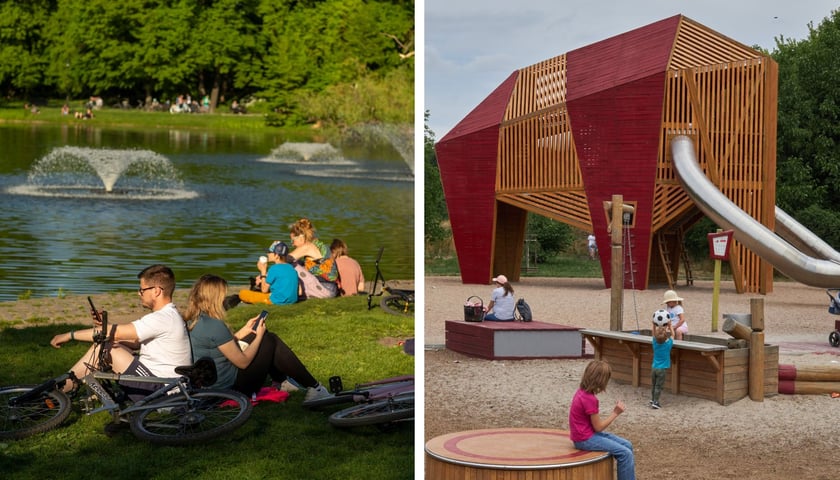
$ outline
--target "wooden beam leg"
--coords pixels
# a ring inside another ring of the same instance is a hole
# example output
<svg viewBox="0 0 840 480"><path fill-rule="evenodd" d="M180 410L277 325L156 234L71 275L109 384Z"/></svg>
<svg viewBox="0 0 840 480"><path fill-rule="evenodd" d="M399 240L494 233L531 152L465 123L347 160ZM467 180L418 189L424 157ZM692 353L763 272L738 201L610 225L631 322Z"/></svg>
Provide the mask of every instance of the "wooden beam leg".
<svg viewBox="0 0 840 480"><path fill-rule="evenodd" d="M594 354L594 358L597 360L601 359L601 338L588 335L584 335L584 338L593 346Z"/></svg>
<svg viewBox="0 0 840 480"><path fill-rule="evenodd" d="M675 395L679 394L680 390L679 382L680 374L680 351L677 349L673 349L671 353L674 353L672 360L671 371L671 393Z"/></svg>
<svg viewBox="0 0 840 480"><path fill-rule="evenodd" d="M640 354L640 350L639 346L636 342L631 343L620 341L630 353L632 357L632 383L633 387L639 387L640 383L641 363Z"/></svg>

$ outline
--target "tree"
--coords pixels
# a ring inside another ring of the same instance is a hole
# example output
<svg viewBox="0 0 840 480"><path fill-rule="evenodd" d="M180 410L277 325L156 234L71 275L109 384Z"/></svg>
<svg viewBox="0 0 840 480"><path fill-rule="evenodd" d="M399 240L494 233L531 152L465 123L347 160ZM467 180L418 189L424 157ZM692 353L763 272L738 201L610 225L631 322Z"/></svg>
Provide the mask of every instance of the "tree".
<svg viewBox="0 0 840 480"><path fill-rule="evenodd" d="M0 4L0 87L6 95L13 96L18 92L28 96L40 90L45 83L47 64L44 54L48 44L44 36L44 29L49 19L50 14L56 7L56 0L24 0L22 1L7 1Z"/></svg>
<svg viewBox="0 0 840 480"><path fill-rule="evenodd" d="M777 172L777 204L826 241L836 247L840 244L840 235L834 233L840 229L837 217L833 212L840 201L840 86L836 81L840 68L840 60L835 53L840 46L840 12L835 11L815 28L809 24L809 38L799 41L777 38L777 50L772 55L779 65L779 94Z"/></svg>
<svg viewBox="0 0 840 480"><path fill-rule="evenodd" d="M435 135L428 125L429 111L427 110L424 116L424 209L425 241L430 242L438 242L448 237L449 232L442 227L443 222L448 218L448 214L438 166L434 149Z"/></svg>

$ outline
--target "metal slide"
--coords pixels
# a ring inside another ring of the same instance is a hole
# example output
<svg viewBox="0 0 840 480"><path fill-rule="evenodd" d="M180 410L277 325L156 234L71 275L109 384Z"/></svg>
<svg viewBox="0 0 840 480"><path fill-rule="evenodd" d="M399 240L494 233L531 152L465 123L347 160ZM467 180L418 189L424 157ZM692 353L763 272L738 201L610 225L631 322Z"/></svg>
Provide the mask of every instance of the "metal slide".
<svg viewBox="0 0 840 480"><path fill-rule="evenodd" d="M777 229L793 242L796 247L754 219L731 201L708 179L696 160L693 142L686 136L677 136L671 143L674 167L682 186L701 211L722 228L733 230L735 238L746 247L771 264L782 273L794 280L807 285L825 288L837 288L840 282L840 254L777 207L776 211ZM798 247L817 257L806 255Z"/></svg>

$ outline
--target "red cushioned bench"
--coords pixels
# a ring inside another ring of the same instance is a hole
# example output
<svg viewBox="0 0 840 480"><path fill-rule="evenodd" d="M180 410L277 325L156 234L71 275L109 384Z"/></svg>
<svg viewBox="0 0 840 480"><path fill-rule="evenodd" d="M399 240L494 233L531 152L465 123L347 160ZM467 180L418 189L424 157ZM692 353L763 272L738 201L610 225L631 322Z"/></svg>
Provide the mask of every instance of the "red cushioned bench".
<svg viewBox="0 0 840 480"><path fill-rule="evenodd" d="M585 346L579 327L568 326L535 321L529 322L494 322L490 321L480 322L446 321L446 348L456 352L488 359L525 359L548 358L584 358Z"/></svg>

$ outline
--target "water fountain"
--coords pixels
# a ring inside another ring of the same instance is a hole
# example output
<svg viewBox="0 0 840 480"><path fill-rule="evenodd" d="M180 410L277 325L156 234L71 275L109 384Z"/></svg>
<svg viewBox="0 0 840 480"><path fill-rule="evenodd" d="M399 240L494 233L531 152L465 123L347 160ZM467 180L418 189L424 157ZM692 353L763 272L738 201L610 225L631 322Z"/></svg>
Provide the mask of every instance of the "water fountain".
<svg viewBox="0 0 840 480"><path fill-rule="evenodd" d="M354 127L348 132L346 136L351 137L360 137L354 140L367 143L384 141L394 149L403 159L410 170L412 177L415 173L414 162L414 129L412 125L408 124L390 124L370 123Z"/></svg>
<svg viewBox="0 0 840 480"><path fill-rule="evenodd" d="M302 176L373 180L391 182L414 182L414 148L413 129L412 125L366 124L347 129L342 136L342 145L346 152L362 146L369 147L375 145L394 149L408 166L408 171L401 165L392 163L374 162L365 159L347 158L342 151L328 143L286 142L274 149L268 156L259 160L264 162L290 165L294 166L293 173Z"/></svg>
<svg viewBox="0 0 840 480"><path fill-rule="evenodd" d="M345 163L341 152L329 143L285 142L272 151L268 161L273 161L279 163Z"/></svg>
<svg viewBox="0 0 840 480"><path fill-rule="evenodd" d="M178 172L166 157L148 150L126 150L65 146L56 148L33 164L26 183L9 189L10 193L37 196L85 198L132 199L145 199L166 200L195 198L197 193L184 188Z"/></svg>

